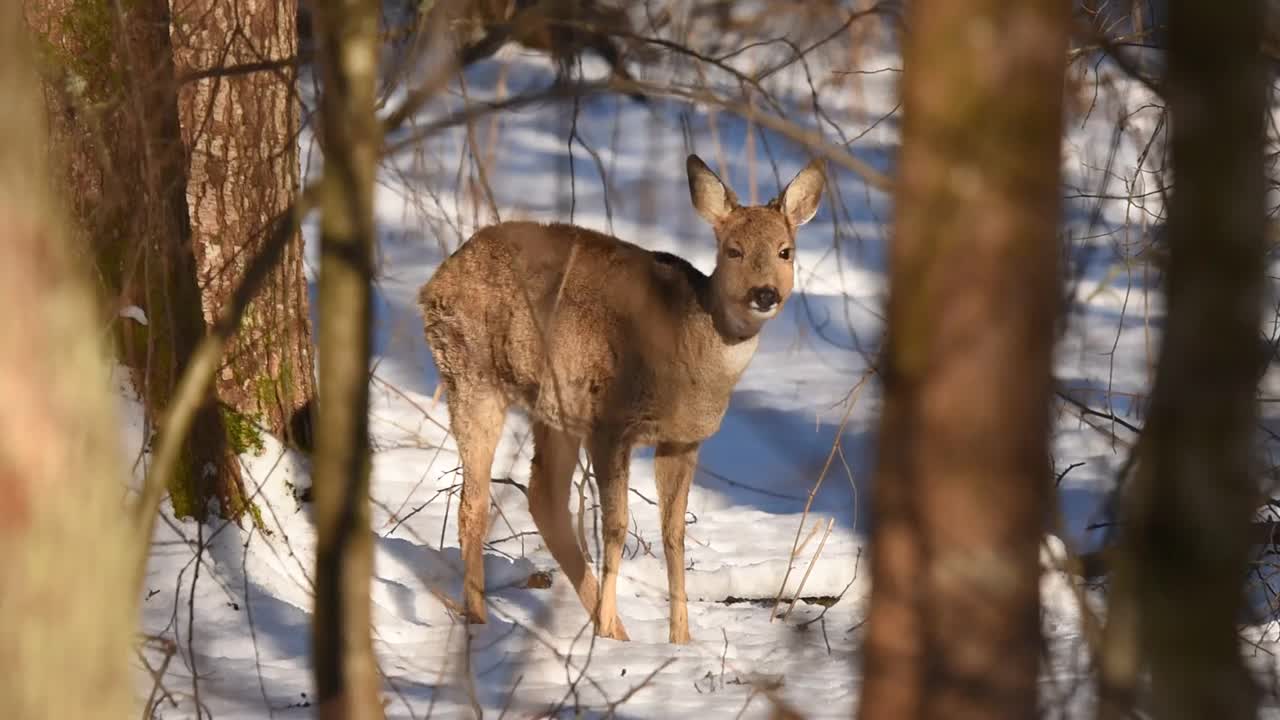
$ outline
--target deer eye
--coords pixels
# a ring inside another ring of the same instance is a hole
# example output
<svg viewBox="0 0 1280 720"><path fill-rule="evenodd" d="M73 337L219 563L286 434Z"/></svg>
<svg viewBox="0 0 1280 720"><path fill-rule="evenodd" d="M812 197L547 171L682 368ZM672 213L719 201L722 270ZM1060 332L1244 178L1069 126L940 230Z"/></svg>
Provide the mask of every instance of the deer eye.
<svg viewBox="0 0 1280 720"><path fill-rule="evenodd" d="M784 247L778 252L778 257L784 260L791 260L793 251L791 247Z"/></svg>
<svg viewBox="0 0 1280 720"><path fill-rule="evenodd" d="M726 256L731 259L738 259L742 257L743 253L740 249L733 247L728 247L725 251Z"/></svg>

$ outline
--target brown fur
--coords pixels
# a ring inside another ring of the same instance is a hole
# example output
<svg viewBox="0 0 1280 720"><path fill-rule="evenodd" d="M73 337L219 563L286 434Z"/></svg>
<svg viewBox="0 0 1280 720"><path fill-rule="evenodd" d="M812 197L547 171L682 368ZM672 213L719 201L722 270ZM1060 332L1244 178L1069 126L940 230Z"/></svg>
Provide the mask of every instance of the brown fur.
<svg viewBox="0 0 1280 720"><path fill-rule="evenodd" d="M451 423L465 472L458 526L465 568L464 599L470 621L484 622L482 547L487 528L491 464L508 406L517 405L533 419L535 452L529 491L530 511L547 546L593 616L598 634L619 639L628 637L616 615L615 587L627 525L627 490L630 453L636 445L654 445L671 603L670 641L688 642L683 559L685 505L700 443L718 430L734 387L755 348L760 327L781 308L791 290L794 271L791 256L796 229L815 213L824 182L816 164L802 171L777 200L765 206L739 207L733 194L696 156L689 156L688 167L693 205L715 228L718 246L716 271L708 277L678 256L653 252L600 233L569 225L508 222L481 229L447 260L420 292L426 335L447 393ZM605 554L601 592L572 533L567 503L579 449L585 443L595 469L603 513ZM753 312L751 302L767 286L778 300L772 313Z"/></svg>

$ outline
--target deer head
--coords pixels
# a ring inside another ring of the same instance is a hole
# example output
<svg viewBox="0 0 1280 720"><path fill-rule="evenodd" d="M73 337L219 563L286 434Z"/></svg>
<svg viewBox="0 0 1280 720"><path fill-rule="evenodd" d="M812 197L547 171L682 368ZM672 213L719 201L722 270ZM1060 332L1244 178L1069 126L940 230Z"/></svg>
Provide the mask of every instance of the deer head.
<svg viewBox="0 0 1280 720"><path fill-rule="evenodd" d="M721 332L735 339L745 339L757 334L765 322L777 315L790 295L793 286L796 230L816 215L824 186L824 177L816 159L797 174L775 199L761 206L741 206L732 190L695 154L687 158L687 170L693 208L713 227L717 243L716 267L711 277L712 302Z"/></svg>

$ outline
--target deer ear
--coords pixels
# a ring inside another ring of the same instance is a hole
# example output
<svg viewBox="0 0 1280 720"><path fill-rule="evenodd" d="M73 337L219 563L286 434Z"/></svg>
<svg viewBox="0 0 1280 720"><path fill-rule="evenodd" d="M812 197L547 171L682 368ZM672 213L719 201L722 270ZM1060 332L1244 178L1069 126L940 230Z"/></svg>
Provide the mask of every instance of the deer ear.
<svg viewBox="0 0 1280 720"><path fill-rule="evenodd" d="M690 154L687 159L687 171L692 204L696 211L708 222L714 225L723 221L738 205L736 197L731 189L727 187L713 171L697 156Z"/></svg>
<svg viewBox="0 0 1280 720"><path fill-rule="evenodd" d="M825 183L825 179L818 159L814 159L794 177L781 194L777 204L792 227L797 227L808 222L815 216L820 203Z"/></svg>

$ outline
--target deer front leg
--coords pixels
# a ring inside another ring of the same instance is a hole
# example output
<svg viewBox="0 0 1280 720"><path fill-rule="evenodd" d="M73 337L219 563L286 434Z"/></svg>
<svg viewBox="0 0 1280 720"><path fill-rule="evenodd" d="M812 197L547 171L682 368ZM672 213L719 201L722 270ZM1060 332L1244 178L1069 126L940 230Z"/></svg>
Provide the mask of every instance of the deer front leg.
<svg viewBox="0 0 1280 720"><path fill-rule="evenodd" d="M699 445L695 443L681 444L662 443L657 446L655 468L670 600L670 619L669 642L676 644L684 644L690 641L685 583L684 549L687 500L696 463Z"/></svg>
<svg viewBox="0 0 1280 720"><path fill-rule="evenodd" d="M591 452L601 499L604 551L599 600L594 617L597 635L618 640L630 640L617 615L616 588L628 523L627 498L629 477L630 446L613 435L603 435L592 439Z"/></svg>

